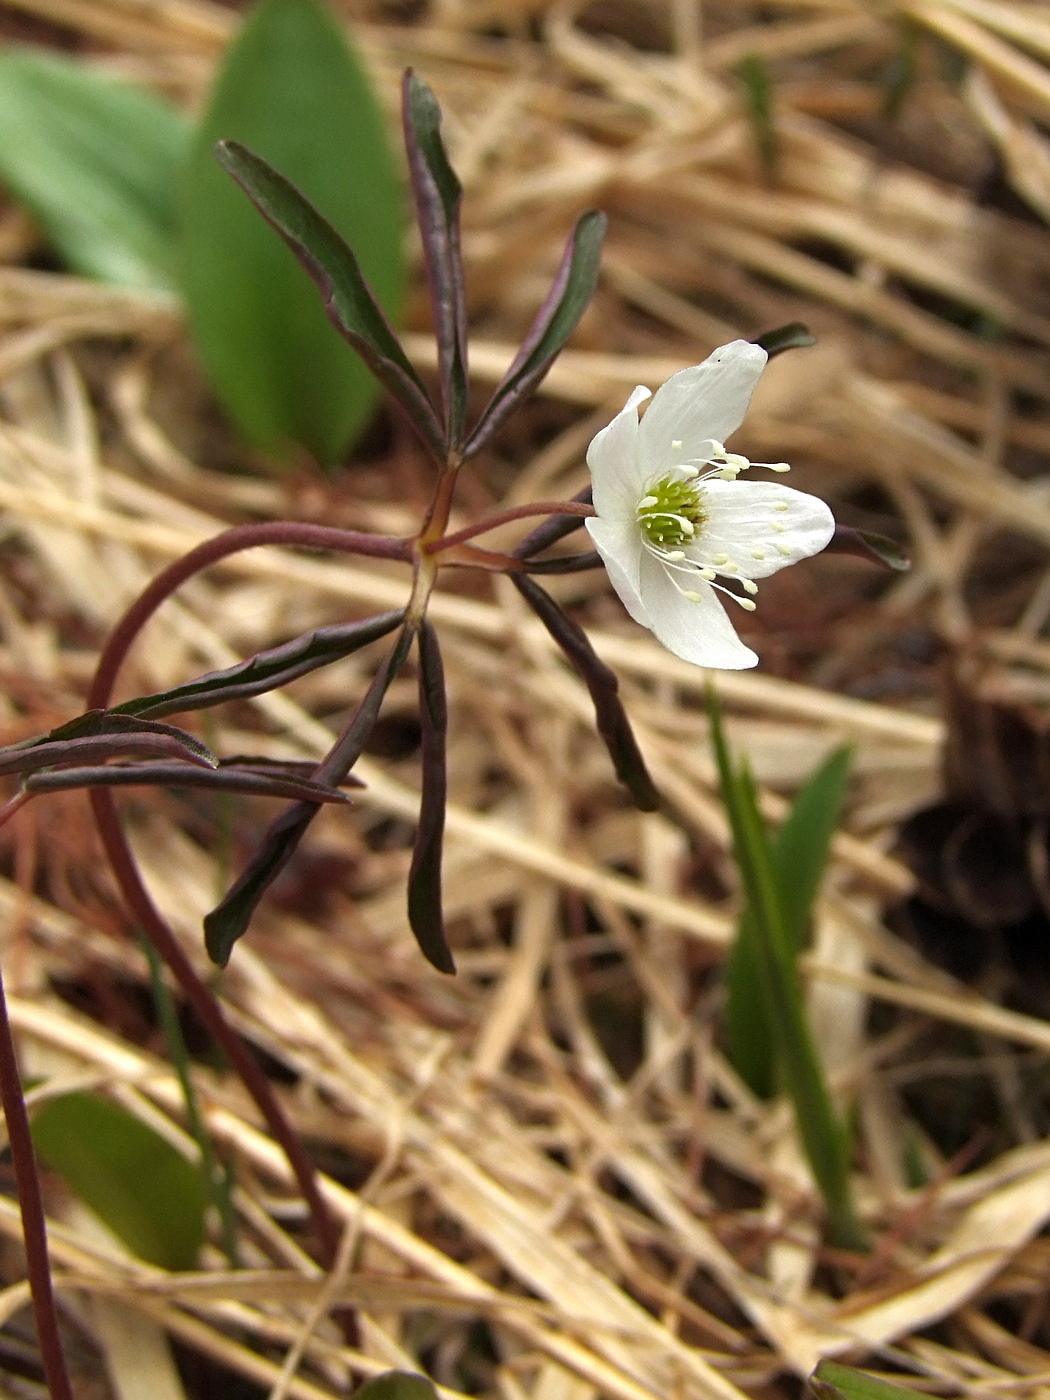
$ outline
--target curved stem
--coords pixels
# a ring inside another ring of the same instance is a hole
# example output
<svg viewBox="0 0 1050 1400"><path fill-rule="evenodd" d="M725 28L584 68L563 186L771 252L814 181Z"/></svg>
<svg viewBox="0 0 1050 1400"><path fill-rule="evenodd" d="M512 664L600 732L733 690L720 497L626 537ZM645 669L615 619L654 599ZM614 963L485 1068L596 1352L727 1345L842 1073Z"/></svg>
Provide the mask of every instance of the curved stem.
<svg viewBox="0 0 1050 1400"><path fill-rule="evenodd" d="M584 518L596 516L596 512L593 506L585 502L537 502L506 510L453 533L429 542L422 546L424 553L439 554L471 539L515 520L539 516L572 516Z"/></svg>
<svg viewBox="0 0 1050 1400"><path fill-rule="evenodd" d="M338 1252L340 1231L319 1190L316 1173L297 1134L284 1113L270 1083L246 1045L228 1023L216 998L201 980L175 934L157 910L139 872L132 851L122 829L112 792L96 787L88 792L96 823L111 866L123 896L136 921L172 971L189 1002L251 1094L273 1136L284 1151L310 1214L326 1262L330 1267Z"/></svg>
<svg viewBox="0 0 1050 1400"><path fill-rule="evenodd" d="M117 882L134 917L173 972L187 998L253 1097L271 1132L285 1154L309 1210L322 1252L329 1265L338 1254L339 1230L318 1188L316 1173L297 1134L284 1113L269 1082L240 1037L229 1027L220 1005L198 975L169 925L158 912L140 875L131 848L123 832L112 793L94 788L89 795L98 829ZM88 695L88 708L105 708L110 701L116 676L136 636L163 601L194 573L238 551L264 545L289 545L355 553L370 553L411 562L411 542L295 522L275 522L235 527L199 545L158 574L124 614L103 649Z"/></svg>
<svg viewBox="0 0 1050 1400"><path fill-rule="evenodd" d="M109 703L116 675L137 634L160 605L194 574L232 554L260 546L283 545L396 559L408 563L413 562L412 541L345 530L299 522L266 522L258 524L233 527L197 546L162 570L131 605L111 633L101 655L88 697L89 708L103 708Z"/></svg>
<svg viewBox="0 0 1050 1400"><path fill-rule="evenodd" d="M28 1116L18 1070L16 1051L10 1025L2 978L0 974L0 1097L6 1122L21 1216L33 1310L44 1372L50 1400L73 1400L73 1392L65 1362L54 1299L47 1243L46 1222Z"/></svg>

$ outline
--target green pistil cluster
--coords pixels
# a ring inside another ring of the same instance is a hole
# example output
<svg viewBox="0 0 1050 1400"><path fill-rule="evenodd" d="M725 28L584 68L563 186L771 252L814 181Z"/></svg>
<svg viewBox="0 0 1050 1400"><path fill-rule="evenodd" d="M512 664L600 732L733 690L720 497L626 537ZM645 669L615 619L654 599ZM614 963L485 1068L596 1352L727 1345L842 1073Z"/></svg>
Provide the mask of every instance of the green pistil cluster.
<svg viewBox="0 0 1050 1400"><path fill-rule="evenodd" d="M692 542L705 518L702 502L702 489L696 479L688 479L667 475L651 485L638 506L637 517L638 523L647 539L659 550L675 549Z"/></svg>

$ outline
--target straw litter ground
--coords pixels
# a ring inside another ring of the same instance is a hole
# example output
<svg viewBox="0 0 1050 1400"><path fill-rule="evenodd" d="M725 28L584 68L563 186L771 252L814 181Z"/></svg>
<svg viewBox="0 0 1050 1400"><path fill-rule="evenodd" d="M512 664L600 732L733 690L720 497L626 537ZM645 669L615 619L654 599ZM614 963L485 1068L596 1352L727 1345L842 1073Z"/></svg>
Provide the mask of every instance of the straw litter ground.
<svg viewBox="0 0 1050 1400"><path fill-rule="evenodd" d="M236 954L220 988L231 1017L271 1063L346 1230L341 1270L326 1279L303 1251L285 1163L234 1083L202 1065L197 1075L214 1137L235 1164L246 1269L230 1272L212 1251L198 1274L167 1275L122 1256L54 1189L53 1260L83 1394L216 1394L221 1366L270 1396L326 1397L390 1365L426 1368L445 1388L513 1400L709 1400L791 1393L822 1354L850 1358L943 1395L1049 1395L1050 1147L1044 1098L1050 1024L938 969L882 922L914 880L892 851L897 823L939 791L935 655L976 638L1019 695L1050 701L1050 501L1043 462L1050 449L1050 15L1045 6L988 0L711 0L358 3L346 9L393 113L398 73L411 63L438 92L467 196L466 238L479 391L507 364L576 212L597 203L612 217L608 255L596 303L538 399L464 488L460 516L580 489L585 443L637 382L653 385L723 341L801 318L821 343L773 364L738 443L753 457L785 457L846 521L895 533L914 556L911 574L892 577L851 559L821 559L767 584L752 628L761 670L718 677L735 743L753 757L771 818L832 745L855 745L855 775L807 966L813 1014L836 1091L856 1105L858 1199L880 1245L866 1260L832 1259L819 1247L819 1213L784 1106L754 1103L719 1053L717 969L733 926L735 885L703 717L704 677L631 626L599 575L557 580L615 669L672 816L634 814L614 786L581 689L510 591L451 577L431 610L445 641L453 714L446 902L461 973L450 982L423 965L404 923L403 886L417 795L411 682L397 686L354 813L326 814L308 851ZM192 366L177 305L32 269L37 238L21 213L0 214L0 657L6 742L76 714L103 631L157 568L227 522L285 514L409 532L427 471L402 429L387 424L340 479L264 476L224 430ZM38 805L10 840L0 892L12 1010L27 1075L48 1075L37 1095L98 1084L185 1146L179 1087L145 1008L146 967L102 874L80 797ZM317 625L396 605L406 596L398 570L262 550L226 563L165 608L125 683L154 690ZM193 105L238 15L205 0L8 0L3 32L58 43ZM155 894L204 971L199 922L229 871L210 812L160 795L126 807ZM314 756L375 663L366 655L227 716L208 735L225 750ZM986 1086L989 1117L957 1159L945 1156L903 1086L951 1073ZM0 1197L4 1385L35 1395L15 1204ZM737 64L757 54L773 83L777 163L764 173ZM326 1315L339 1300L361 1309L360 1351L344 1348ZM423 367L435 359L417 294L408 345ZM907 58L915 72L896 116L885 115L893 73ZM236 856L266 818L238 807L232 830ZM908 1152L925 1163L927 1185L908 1186Z"/></svg>

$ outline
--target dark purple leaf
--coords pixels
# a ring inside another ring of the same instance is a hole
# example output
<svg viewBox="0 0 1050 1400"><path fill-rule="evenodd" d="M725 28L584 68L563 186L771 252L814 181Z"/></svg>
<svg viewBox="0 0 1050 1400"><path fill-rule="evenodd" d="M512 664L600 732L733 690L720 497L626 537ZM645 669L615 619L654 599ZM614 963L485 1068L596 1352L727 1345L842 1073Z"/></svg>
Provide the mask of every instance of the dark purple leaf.
<svg viewBox="0 0 1050 1400"><path fill-rule="evenodd" d="M911 567L910 559L895 541L878 533L859 530L836 523L834 534L824 552L848 554L878 563L894 571L908 571Z"/></svg>
<svg viewBox="0 0 1050 1400"><path fill-rule="evenodd" d="M601 567L602 563L600 556L595 550L567 555L556 556L543 560L524 560L524 572L531 575L541 574L553 575L579 572Z"/></svg>
<svg viewBox="0 0 1050 1400"><path fill-rule="evenodd" d="M463 452L464 457L473 456L489 441L508 416L537 388L575 328L593 294L598 278L601 250L608 219L602 212L592 210L581 216L568 243L561 266L549 293L515 359L499 384L468 439Z"/></svg>
<svg viewBox="0 0 1050 1400"><path fill-rule="evenodd" d="M445 936L442 911L441 865L447 791L446 750L447 728L447 706L443 666L436 634L431 624L424 620L419 635L419 683L422 747L422 795L419 820L408 881L408 913L410 925L423 954L438 970L450 974L455 972L455 964Z"/></svg>
<svg viewBox="0 0 1050 1400"><path fill-rule="evenodd" d="M220 759L219 768L234 767L246 772L282 774L299 779L312 780L317 768L317 764L308 760L285 760L256 755L237 755ZM344 788L362 788L366 785L353 775L348 773L337 786Z"/></svg>
<svg viewBox="0 0 1050 1400"><path fill-rule="evenodd" d="M0 763L26 752L37 751L48 745L50 754L59 751L49 746L60 746L75 741L107 738L115 741L141 738L149 742L170 741L176 748L150 747L143 752L192 758L212 768L218 761L204 744L180 728L132 716L127 716L96 708L86 712L45 734L0 750ZM130 746L122 751L119 742L102 746L93 754L82 748L73 750L71 761L82 761L83 757L114 757L140 751ZM37 758L32 765L0 767L0 772L24 771L24 767L62 762L62 758L50 757L42 761Z"/></svg>
<svg viewBox="0 0 1050 1400"><path fill-rule="evenodd" d="M261 653L233 667L210 673L167 691L130 700L108 712L112 714L159 715L204 708L234 700L242 700L283 686L307 673L340 659L389 633L403 618L403 610L398 609L358 622L321 628Z"/></svg>
<svg viewBox="0 0 1050 1400"><path fill-rule="evenodd" d="M217 766L217 761L212 755L202 756L196 743L188 744L171 734L143 734L106 734L48 742L39 742L27 748L0 751L0 775L12 774L71 765L98 763L113 759L155 758L182 759L196 766L211 770Z"/></svg>
<svg viewBox="0 0 1050 1400"><path fill-rule="evenodd" d="M313 802L298 802L286 809L272 822L254 854L223 900L204 920L205 944L210 957L220 966L226 965L237 940L245 933L260 899L294 853L318 810ZM313 772L316 781L332 787L343 781L359 757L376 720L384 695L405 661L414 631L406 626L378 670L363 698L328 755Z"/></svg>
<svg viewBox="0 0 1050 1400"><path fill-rule="evenodd" d="M145 785L198 787L252 795L304 800L314 803L347 803L351 800L336 787L294 776L239 769L227 766L214 769L200 767L192 763L174 760L71 768L34 773L27 776L23 784L25 790L33 794L88 787Z"/></svg>
<svg viewBox="0 0 1050 1400"><path fill-rule="evenodd" d="M630 792L637 806L644 811L655 810L659 803L659 796L646 767L618 693L618 683L615 673L598 657L585 633L538 584L521 574L510 574L512 581L535 612L586 685L594 705L598 730L609 752L617 775Z"/></svg>
<svg viewBox="0 0 1050 1400"><path fill-rule="evenodd" d="M467 399L467 347L464 281L460 239L460 207L463 189L449 162L441 136L441 112L431 89L409 69L402 80L402 104L406 151L426 267L438 352L448 446L457 449L462 437Z"/></svg>
<svg viewBox="0 0 1050 1400"><path fill-rule="evenodd" d="M329 319L406 412L425 442L443 462L446 452L441 425L420 378L409 360L366 281L355 256L343 239L292 183L261 158L236 141L220 141L216 148L216 159L238 183L266 219L279 234L318 287Z"/></svg>
<svg viewBox="0 0 1050 1400"><path fill-rule="evenodd" d="M816 338L802 322L793 322L753 338L752 343L765 350L770 359L790 349L811 347L817 343Z"/></svg>

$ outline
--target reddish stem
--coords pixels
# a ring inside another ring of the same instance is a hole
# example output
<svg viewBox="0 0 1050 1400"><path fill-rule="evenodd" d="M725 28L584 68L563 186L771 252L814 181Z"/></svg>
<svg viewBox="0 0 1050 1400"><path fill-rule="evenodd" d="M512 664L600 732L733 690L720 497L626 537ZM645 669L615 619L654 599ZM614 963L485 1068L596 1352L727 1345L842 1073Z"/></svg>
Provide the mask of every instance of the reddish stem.
<svg viewBox="0 0 1050 1400"><path fill-rule="evenodd" d="M54 1298L48 1252L46 1222L28 1116L18 1070L16 1051L9 1021L3 981L0 974L0 1101L5 1116L19 1203L33 1309L45 1378L51 1400L73 1400L73 1392L65 1362Z"/></svg>
<svg viewBox="0 0 1050 1400"><path fill-rule="evenodd" d="M109 703L116 675L138 633L162 602L194 574L232 554L251 548L269 545L283 545L395 559L408 563L412 561L412 541L351 531L299 522L265 522L234 527L202 543L169 565L157 575L129 608L110 635L101 655L88 698L88 708L103 708Z"/></svg>
<svg viewBox="0 0 1050 1400"><path fill-rule="evenodd" d="M453 533L430 542L422 546L423 552L433 554L441 553L473 538L515 520L537 516L566 515L586 518L596 516L596 511L592 505L581 502L534 502L533 503L509 509Z"/></svg>

